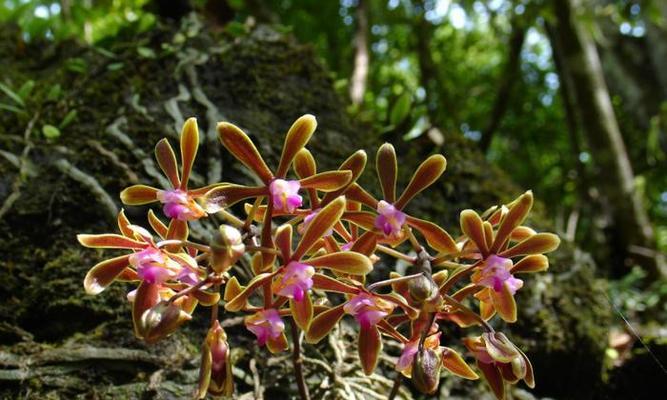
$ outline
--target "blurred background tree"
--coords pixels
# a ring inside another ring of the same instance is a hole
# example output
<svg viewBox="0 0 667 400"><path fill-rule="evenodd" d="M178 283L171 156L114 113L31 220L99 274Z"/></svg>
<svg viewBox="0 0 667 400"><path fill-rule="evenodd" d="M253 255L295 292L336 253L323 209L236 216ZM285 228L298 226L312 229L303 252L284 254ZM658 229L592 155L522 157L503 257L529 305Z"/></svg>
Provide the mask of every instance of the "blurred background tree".
<svg viewBox="0 0 667 400"><path fill-rule="evenodd" d="M249 26L266 22L312 46L332 74L338 92L349 100L348 113L379 140L406 143L397 150L415 147L447 153L447 141L460 136L478 144L487 158L507 172L521 187L533 189L564 238L592 255L610 284L612 306L639 327L640 333L667 324L667 284L664 277L664 255L667 249L667 70L667 5L664 0L286 0L269 1L253 0L7 0L0 2L0 21L17 23L20 28L19 42L63 42L69 39L84 41L103 51L120 31L141 32L152 28L158 16L177 19L194 10L207 18L212 28L234 35L245 32ZM0 110L20 113L22 93L31 89L0 80Z"/></svg>

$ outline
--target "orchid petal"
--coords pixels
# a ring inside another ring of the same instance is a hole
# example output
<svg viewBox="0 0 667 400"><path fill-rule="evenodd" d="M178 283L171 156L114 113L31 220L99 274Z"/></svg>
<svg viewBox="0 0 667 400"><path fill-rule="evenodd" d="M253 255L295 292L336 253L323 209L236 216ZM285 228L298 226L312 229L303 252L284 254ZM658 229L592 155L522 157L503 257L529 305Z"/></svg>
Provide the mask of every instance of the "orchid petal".
<svg viewBox="0 0 667 400"><path fill-rule="evenodd" d="M343 293L350 294L354 294L358 292L357 288L325 275L316 273L312 278L313 280L313 288L319 289L331 292Z"/></svg>
<svg viewBox="0 0 667 400"><path fill-rule="evenodd" d="M199 133L196 118L189 118L184 124L181 132L180 141L182 172L181 182L180 186L181 190L186 190L190 175L198 149L199 143Z"/></svg>
<svg viewBox="0 0 667 400"><path fill-rule="evenodd" d="M500 372L496 366L492 364L489 364L478 361L477 364L478 367L481 371L485 380L491 389L498 400L505 400L505 384Z"/></svg>
<svg viewBox="0 0 667 400"><path fill-rule="evenodd" d="M394 146L388 143L384 143L378 150L376 156L376 169L383 195L384 200L390 203L394 203L396 199L397 164L397 160Z"/></svg>
<svg viewBox="0 0 667 400"><path fill-rule="evenodd" d="M322 200L322 204L327 204L342 194L346 193L349 186L351 186L358 178L364 170L367 160L366 152L361 149L354 153L340 165L339 170L348 170L353 174L350 182L344 186L332 192L329 192L325 194Z"/></svg>
<svg viewBox="0 0 667 400"><path fill-rule="evenodd" d="M78 234L77 239L83 246L91 248L127 249L142 249L146 247L146 243L140 242L121 235L113 234Z"/></svg>
<svg viewBox="0 0 667 400"><path fill-rule="evenodd" d="M167 236L168 231L168 227L156 216L153 210L148 210L148 221L152 229L157 233L160 238L165 239Z"/></svg>
<svg viewBox="0 0 667 400"><path fill-rule="evenodd" d="M317 174L317 167L316 162L314 158L309 150L303 147L296 155L294 159L294 169L298 177L301 179Z"/></svg>
<svg viewBox="0 0 667 400"><path fill-rule="evenodd" d="M145 185L133 185L123 190L120 194L120 198L122 202L127 205L142 205L150 203L157 201L157 197L158 189Z"/></svg>
<svg viewBox="0 0 667 400"><path fill-rule="evenodd" d="M289 259L290 261L292 249L292 226L288 224L282 224L276 231L275 238L275 242L277 247L281 253L282 258L284 263L287 263Z"/></svg>
<svg viewBox="0 0 667 400"><path fill-rule="evenodd" d="M368 327L362 327L359 332L358 343L358 347L359 355L363 371L367 375L371 375L375 369L377 365L382 347L381 335L376 326L373 325Z"/></svg>
<svg viewBox="0 0 667 400"><path fill-rule="evenodd" d="M407 219L407 224L420 232L424 237L429 245L434 249L440 253L449 254L457 253L459 251L454 240L452 238L445 230L433 223L428 221L408 216Z"/></svg>
<svg viewBox="0 0 667 400"><path fill-rule="evenodd" d="M241 310L246 304L247 299L251 296L255 289L264 284L272 278L276 273L265 273L258 275L252 279L244 289L235 297L225 304L225 309L231 312L237 312Z"/></svg>
<svg viewBox="0 0 667 400"><path fill-rule="evenodd" d="M464 360L458 352L448 347L443 347L442 357L443 367L452 373L456 375L465 379L474 380L479 379L479 377L470 367Z"/></svg>
<svg viewBox="0 0 667 400"><path fill-rule="evenodd" d="M180 180L177 165L176 157L173 149L166 138L164 138L158 142L155 148L155 156L159 166L174 188L178 188L180 185Z"/></svg>
<svg viewBox="0 0 667 400"><path fill-rule="evenodd" d="M559 237L557 235L549 233L537 233L512 247L499 254L499 256L507 258L515 257L523 255L538 254L547 253L553 251L558 248L560 241Z"/></svg>
<svg viewBox="0 0 667 400"><path fill-rule="evenodd" d="M219 186L211 190L204 195L204 201L208 208L223 208L228 207L242 200L255 197L267 196L268 192L266 187L252 187L233 184L228 184L230 185Z"/></svg>
<svg viewBox="0 0 667 400"><path fill-rule="evenodd" d="M89 270L84 280L84 287L87 294L94 295L101 293L107 287L127 268L129 262L128 260L130 255L125 255L100 262Z"/></svg>
<svg viewBox="0 0 667 400"><path fill-rule="evenodd" d="M483 223L478 214L472 210L468 209L461 212L460 217L460 223L462 232L473 242L481 253L485 256L488 254L488 246L484 232Z"/></svg>
<svg viewBox="0 0 667 400"><path fill-rule="evenodd" d="M315 244L328 231L338 222L343 214L345 207L345 198L341 196L324 207L315 215L303 234L299 243L291 258L298 260L302 258Z"/></svg>
<svg viewBox="0 0 667 400"><path fill-rule="evenodd" d="M369 258L363 254L351 251L342 251L323 255L307 260L308 265L315 267L324 268L347 274L358 275L364 275L372 271L373 267Z"/></svg>
<svg viewBox="0 0 667 400"><path fill-rule="evenodd" d="M312 136L317 126L316 118L313 115L307 114L296 120L290 128L285 138L285 139L279 165L276 171L276 177L284 178L296 155L305 146Z"/></svg>
<svg viewBox="0 0 667 400"><path fill-rule="evenodd" d="M334 327L338 323L345 313L344 308L345 303L339 305L322 312L313 318L307 331L305 336L306 342L313 344L318 342L326 336Z"/></svg>
<svg viewBox="0 0 667 400"><path fill-rule="evenodd" d="M517 199L499 224L495 237L495 239L490 249L490 253L497 253L502 247L514 229L520 225L524 221L531 209L533 204L533 196L531 190L522 195Z"/></svg>
<svg viewBox="0 0 667 400"><path fill-rule="evenodd" d="M499 292L490 289L489 292L493 301L493 304L498 314L504 321L512 323L517 321L517 309L515 300L510 290L507 282L502 283L502 290Z"/></svg>
<svg viewBox="0 0 667 400"><path fill-rule="evenodd" d="M139 338L143 338L143 332L141 332L141 318L145 312L157 304L160 300L159 290L160 288L160 284L149 283L142 281L138 288L137 288L132 308L132 316L135 335Z"/></svg>
<svg viewBox="0 0 667 400"><path fill-rule="evenodd" d="M338 189L346 185L351 181L352 175L351 171L327 171L310 176L299 181L301 187L305 189L312 188L326 192L330 192Z"/></svg>
<svg viewBox="0 0 667 400"><path fill-rule="evenodd" d="M225 122L222 122L217 125L218 134L222 143L232 154L236 158L247 167L256 173L263 182L268 185L274 177L252 141L245 132L233 124Z"/></svg>
<svg viewBox="0 0 667 400"><path fill-rule="evenodd" d="M547 257L541 254L536 254L532 255L528 255L515 264L510 271L512 274L519 273L530 273L539 272L547 270L549 266L549 262Z"/></svg>
<svg viewBox="0 0 667 400"><path fill-rule="evenodd" d="M305 292L303 299L300 301L296 301L292 299L289 301L291 313L296 323L301 330L307 331L311 322L313 318L313 307L311 299L309 294Z"/></svg>
<svg viewBox="0 0 667 400"><path fill-rule="evenodd" d="M403 209L407 203L419 193L433 184L444 172L446 168L446 159L441 155L437 154L429 157L419 166L402 194L394 204L397 209Z"/></svg>
<svg viewBox="0 0 667 400"><path fill-rule="evenodd" d="M117 217L117 222L119 229L123 236L129 237L133 237L132 231L127 227L131 224L129 220L125 214L124 209L123 210L122 208Z"/></svg>
<svg viewBox="0 0 667 400"><path fill-rule="evenodd" d="M283 331L277 338L269 337L266 344L269 351L273 354L279 353L288 349L288 344L286 336Z"/></svg>

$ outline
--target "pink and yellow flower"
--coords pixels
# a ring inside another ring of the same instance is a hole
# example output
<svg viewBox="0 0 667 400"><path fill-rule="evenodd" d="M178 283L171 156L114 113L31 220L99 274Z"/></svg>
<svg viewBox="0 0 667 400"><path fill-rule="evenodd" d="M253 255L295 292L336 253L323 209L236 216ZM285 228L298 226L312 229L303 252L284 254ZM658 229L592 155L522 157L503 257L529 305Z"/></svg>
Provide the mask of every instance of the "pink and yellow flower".
<svg viewBox="0 0 667 400"><path fill-rule="evenodd" d="M282 275L283 276L273 282L273 291L279 295L293 299L298 302L302 301L306 293L313 285L312 277L315 273L315 269L310 265L291 260L286 266Z"/></svg>
<svg viewBox="0 0 667 400"><path fill-rule="evenodd" d="M367 293L362 292L352 298L344 305L344 311L348 314L353 315L363 330L376 325L381 320L392 312L396 305L379 297L371 295Z"/></svg>
<svg viewBox="0 0 667 400"><path fill-rule="evenodd" d="M404 213L393 205L383 200L380 200L377 205L377 209L378 215L375 220L375 227L384 233L385 236L397 238L400 234L402 229L406 221L406 214Z"/></svg>
<svg viewBox="0 0 667 400"><path fill-rule="evenodd" d="M492 255L487 258L482 267L473 274L472 279L474 283L492 289L496 292L501 292L506 284L508 292L513 295L523 286L523 281L514 277L511 271L513 264L513 260L494 255Z"/></svg>
<svg viewBox="0 0 667 400"><path fill-rule="evenodd" d="M193 198L188 192L180 189L172 189L170 190L161 190L157 192L156 196L159 201L164 204L163 209L164 214L170 218L182 221L187 221L196 220L206 215L205 211Z"/></svg>
<svg viewBox="0 0 667 400"><path fill-rule="evenodd" d="M296 209L302 205L303 201L302 197L298 193L301 186L299 181L295 180L274 179L269 186L269 191L271 196L271 200L275 211L291 213L294 213Z"/></svg>
<svg viewBox="0 0 667 400"><path fill-rule="evenodd" d="M276 309L265 309L245 318L245 324L247 329L256 335L258 345L262 346L266 345L272 352L281 351L287 348L287 341L284 333L285 325Z"/></svg>

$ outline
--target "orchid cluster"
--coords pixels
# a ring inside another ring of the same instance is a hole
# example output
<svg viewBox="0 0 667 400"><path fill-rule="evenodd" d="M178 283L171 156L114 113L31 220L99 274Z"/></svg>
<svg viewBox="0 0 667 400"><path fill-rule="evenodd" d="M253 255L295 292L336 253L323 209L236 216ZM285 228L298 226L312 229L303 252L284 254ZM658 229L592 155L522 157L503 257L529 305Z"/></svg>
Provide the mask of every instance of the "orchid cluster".
<svg viewBox="0 0 667 400"><path fill-rule="evenodd" d="M155 148L157 163L173 186L165 190L137 184L120 193L123 204L134 206L161 202L164 218L149 210L147 219L152 231L131 223L122 211L118 216L119 234L78 235L79 242L86 247L124 249L129 253L96 264L84 278L86 293L98 294L115 281L131 282L138 286L128 294L136 336L152 344L170 335L190 319L197 305L211 308L210 328L203 342L199 384L194 398L234 395L230 347L220 320L233 312L245 315L245 327L273 354L289 350L285 324L290 324L296 379L301 397L308 398L308 389L296 360L300 358L300 332L311 345L321 341L347 315L357 320L359 360L365 374L374 373L385 339L399 342L403 349L395 367L397 373L411 379L415 388L427 394L437 391L442 370L465 379L478 379L479 371L499 400L505 397L506 386L522 380L531 388L535 382L528 357L488 322L496 315L509 324L517 320L516 292L523 287L522 274L547 270L549 260L542 254L555 250L560 242L555 234L537 232L523 224L533 204L532 192L526 192L509 204L493 207L480 214L468 209L460 213L461 236L455 238L437 225L409 214L407 206L414 197L435 183L447 168L443 155L432 155L419 166L401 193L397 193L397 159L393 145L383 144L377 152L376 166L382 199L377 199L356 182L366 167L367 155L362 149L351 155L337 170L321 172L306 145L316 129L316 119L308 114L295 121L287 133L277 169L270 169L247 134L231 123L221 122L216 128L223 146L258 178L256 187L224 182L193 190L187 187L200 141L195 118L186 120L180 138L180 170L174 150L165 138ZM474 370L452 346L456 338L442 332L448 324L477 329L480 335L461 340L478 367ZM211 216L225 220L204 244L191 239L188 224ZM407 276L393 272L373 283L366 278L376 265L387 264L392 258L409 264ZM243 283L235 272L246 266L253 278Z"/></svg>

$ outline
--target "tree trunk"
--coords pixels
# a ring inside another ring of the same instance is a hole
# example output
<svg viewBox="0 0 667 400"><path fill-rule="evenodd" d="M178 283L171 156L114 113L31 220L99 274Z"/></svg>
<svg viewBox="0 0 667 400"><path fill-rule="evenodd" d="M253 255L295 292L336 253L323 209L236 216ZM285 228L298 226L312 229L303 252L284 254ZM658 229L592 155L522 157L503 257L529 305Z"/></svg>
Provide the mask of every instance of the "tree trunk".
<svg viewBox="0 0 667 400"><path fill-rule="evenodd" d="M612 261L616 261L616 271L620 270L622 265L632 261L640 263L650 275L649 279L654 279L662 274L660 258L655 251L655 241L652 228L642 201L634 187L634 175L613 109L594 41L577 17L576 9L579 4L578 0L554 0L554 8L557 22L556 31L564 69L572 83L579 112L580 121L589 144L593 158L599 170L600 176L600 189L608 202L612 226L610 243L615 254Z"/></svg>
<svg viewBox="0 0 667 400"><path fill-rule="evenodd" d="M362 103L367 84L367 80L370 60L370 56L368 47L369 39L369 5L367 0L359 0L357 7L356 15L357 23L354 41L355 48L354 65L350 87L350 97L353 104L358 106Z"/></svg>
<svg viewBox="0 0 667 400"><path fill-rule="evenodd" d="M520 59L521 50L526 37L527 26L521 23L521 18L515 18L512 24L512 30L508 44L509 50L505 66L501 74L496 98L487 125L483 130L480 142L480 148L482 152L486 152L490 146L494 135L501 123L503 118L507 111L510 103L510 97L519 75Z"/></svg>

